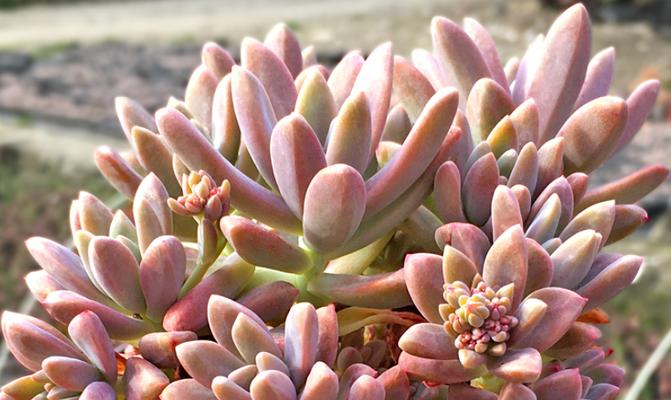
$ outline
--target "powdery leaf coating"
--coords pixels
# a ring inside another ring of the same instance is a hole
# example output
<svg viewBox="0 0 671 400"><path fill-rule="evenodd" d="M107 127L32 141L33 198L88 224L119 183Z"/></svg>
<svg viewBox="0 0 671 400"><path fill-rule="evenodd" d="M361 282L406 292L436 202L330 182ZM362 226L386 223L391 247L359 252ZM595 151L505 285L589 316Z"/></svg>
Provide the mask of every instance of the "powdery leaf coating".
<svg viewBox="0 0 671 400"><path fill-rule="evenodd" d="M559 135L565 138L564 149L564 157L565 173L581 172L590 173L606 161L615 148L627 121L627 105L622 99L611 97L602 97L586 104L576 111L566 122L559 131Z"/></svg>
<svg viewBox="0 0 671 400"><path fill-rule="evenodd" d="M591 43L591 30L588 12L582 4L577 4L567 10L553 23L542 45L538 59L538 64L535 70L528 89L528 97L534 98L539 109L540 123L540 139L542 144L553 137L571 112L582 87L590 57Z"/></svg>
<svg viewBox="0 0 671 400"><path fill-rule="evenodd" d="M353 168L344 164L336 164L325 168L317 173L307 187L305 195L303 218L303 230L306 241L315 249L324 253L332 251L352 237L361 222L365 211L366 189L362 176ZM330 202L330 206L324 205Z"/></svg>
<svg viewBox="0 0 671 400"><path fill-rule="evenodd" d="M284 360L289 368L291 379L296 387L301 387L304 383L312 366L315 362L317 356L319 335L318 318L315 307L308 303L300 303L292 307L287 317L285 324Z"/></svg>
<svg viewBox="0 0 671 400"><path fill-rule="evenodd" d="M277 186L283 198L297 218L301 218L307 189L314 176L322 169L326 167L326 161L324 153L318 138L306 120L299 113L293 113L279 120L273 131L270 141L270 156Z"/></svg>
<svg viewBox="0 0 671 400"><path fill-rule="evenodd" d="M247 37L243 39L241 46L241 65L252 73L266 89L275 114L279 119L289 114L294 108L296 102L297 94L292 75L285 63L266 46L262 43L252 38Z"/></svg>

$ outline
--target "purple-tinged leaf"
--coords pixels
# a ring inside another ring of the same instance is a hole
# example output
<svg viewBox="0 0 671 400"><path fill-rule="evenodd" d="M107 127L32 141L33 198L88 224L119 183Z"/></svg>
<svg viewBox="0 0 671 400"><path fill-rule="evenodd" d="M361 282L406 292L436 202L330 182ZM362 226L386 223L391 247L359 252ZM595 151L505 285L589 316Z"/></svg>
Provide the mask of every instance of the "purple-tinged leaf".
<svg viewBox="0 0 671 400"><path fill-rule="evenodd" d="M508 60L505 64L503 68L507 81L512 90L512 84L519 69L520 65L520 59L514 56Z"/></svg>
<svg viewBox="0 0 671 400"><path fill-rule="evenodd" d="M477 160L468 171L463 181L463 191L462 196L466 214L469 220L477 225L483 225L489 218L491 211L491 203L494 192L499 183L499 174L498 167L494 154L489 153Z"/></svg>
<svg viewBox="0 0 671 400"><path fill-rule="evenodd" d="M137 191L133 203L133 214L137 230L138 244L142 254L153 240L158 237L164 235L168 235L172 233L172 213L167 204L168 194L162 182L152 172L144 178Z"/></svg>
<svg viewBox="0 0 671 400"><path fill-rule="evenodd" d="M525 296L534 291L550 285L553 272L553 265L550 256L543 246L534 240L526 238L528 257L528 270L526 287L524 291Z"/></svg>
<svg viewBox="0 0 671 400"><path fill-rule="evenodd" d="M54 279L67 290L71 290L84 296L100 302L108 302L106 296L99 291L91 282L85 270L79 257L67 248L51 240L39 237L34 237L27 240L25 243L28 250L31 255L43 269Z"/></svg>
<svg viewBox="0 0 671 400"><path fill-rule="evenodd" d="M179 344L199 339L195 332L185 331L176 331L174 332L156 332L145 335L140 340L138 345L140 353L143 358L160 368L175 368L179 367L179 361L176 356L175 349Z"/></svg>
<svg viewBox="0 0 671 400"><path fill-rule="evenodd" d="M543 365L540 353L536 350L532 348L525 348L521 349L510 349L502 357L492 358L488 363L488 369L491 373L507 382L518 383L528 383L536 381L540 376Z"/></svg>
<svg viewBox="0 0 671 400"><path fill-rule="evenodd" d="M120 313L114 309L73 292L65 290L61 291L59 290L49 294L43 303L45 308L52 318L63 324L67 324L76 316L82 312L87 311L92 311L99 317L110 337L117 340L135 340L154 330L155 326L149 322L133 318Z"/></svg>
<svg viewBox="0 0 671 400"><path fill-rule="evenodd" d="M449 88L437 92L429 101L399 151L393 159L366 182L367 191L366 216L374 215L395 200L415 182L427 168L438 152L439 148L447 133L447 128L453 120L457 108L458 94L454 89Z"/></svg>
<svg viewBox="0 0 671 400"><path fill-rule="evenodd" d="M487 139L490 133L503 117L512 113L515 107L507 90L494 80L489 78L484 78L477 81L469 92L465 110L470 127L473 139L476 143Z"/></svg>
<svg viewBox="0 0 671 400"><path fill-rule="evenodd" d="M319 331L318 347L317 351L316 360L323 362L330 366L334 365L338 351L339 344L338 325L338 321L334 303L329 305L316 309L318 319Z"/></svg>
<svg viewBox="0 0 671 400"><path fill-rule="evenodd" d="M543 43L538 62L528 89L528 97L534 98L539 109L540 135L541 144L553 138L563 123L571 113L582 86L590 56L591 46L591 30L588 12L583 4L577 4L564 11L551 26Z"/></svg>
<svg viewBox="0 0 671 400"><path fill-rule="evenodd" d="M167 310L175 301L185 277L186 269L186 256L182 243L174 236L163 236L154 240L147 249L139 266L140 282L147 306L146 315L153 320L160 321Z"/></svg>
<svg viewBox="0 0 671 400"><path fill-rule="evenodd" d="M237 158L240 147L241 135L240 128L235 113L233 100L231 75L229 74L219 82L213 97L211 131L212 143L213 147L219 151L221 155L231 162L235 162Z"/></svg>
<svg viewBox="0 0 671 400"><path fill-rule="evenodd" d="M373 377L377 375L377 372L369 366L361 363L357 363L349 366L341 376L339 384L339 390L337 400L348 400L351 387L356 380L362 376L367 375Z"/></svg>
<svg viewBox="0 0 671 400"><path fill-rule="evenodd" d="M538 150L538 176L535 190L531 190L533 198L537 197L550 183L563 174L564 168L563 160L564 148L564 138L558 137L545 142Z"/></svg>
<svg viewBox="0 0 671 400"><path fill-rule="evenodd" d="M577 289L577 293L589 300L585 307L586 310L592 309L603 304L615 296L630 285L638 273L643 263L643 258L631 255L622 257L607 266L592 279Z"/></svg>
<svg viewBox="0 0 671 400"><path fill-rule="evenodd" d="M496 45L490 33L476 20L472 18L465 18L463 22L464 30L471 38L478 48L488 68L490 75L496 82L507 90L508 90L508 81L505 73L502 67Z"/></svg>
<svg viewBox="0 0 671 400"><path fill-rule="evenodd" d="M516 73L514 81L511 81L511 85L512 97L515 104L520 105L529 98L529 89L536 70L540 61L541 53L543 49L544 35L540 34L536 36L527 49L523 57L520 61Z"/></svg>
<svg viewBox="0 0 671 400"><path fill-rule="evenodd" d="M72 319L68 327L68 333L72 340L86 355L88 360L102 373L109 383L114 383L117 378L117 366L114 349L112 343L100 318L94 313L90 311L86 311L81 313Z"/></svg>
<svg viewBox="0 0 671 400"><path fill-rule="evenodd" d="M229 52L214 42L208 42L203 45L201 53L201 63L209 69L216 77L218 81L224 78L231 70L235 63L235 61Z"/></svg>
<svg viewBox="0 0 671 400"><path fill-rule="evenodd" d="M278 23L269 31L263 43L282 60L295 79L303 68L303 60L300 45L295 35L287 25L283 23Z"/></svg>
<svg viewBox="0 0 671 400"><path fill-rule="evenodd" d="M79 350L75 348L72 342L59 331L50 325L36 318L12 312L6 311L2 315L2 333L7 347L18 362L29 370L34 371L40 370L43 360L48 357L58 355L83 360L84 356Z"/></svg>
<svg viewBox="0 0 671 400"><path fill-rule="evenodd" d="M403 269L397 271L367 276L332 274L326 273L318 275L308 283L308 291L325 297L335 302L351 306L375 308L395 308L407 306L411 303L404 278Z"/></svg>
<svg viewBox="0 0 671 400"><path fill-rule="evenodd" d="M308 123L300 114L293 113L281 119L275 126L270 141L270 153L273 170L277 172L275 177L279 191L293 213L299 218L303 215L303 206L308 186L317 172L326 167L326 159L319 140Z"/></svg>
<svg viewBox="0 0 671 400"><path fill-rule="evenodd" d="M596 341L601 338L601 332L599 328L590 324L582 322L574 322L570 329L566 332L562 338L544 353L550 356L559 359L564 359L581 354L593 347Z"/></svg>
<svg viewBox="0 0 671 400"><path fill-rule="evenodd" d="M620 137L616 145L614 152L619 151L630 142L643 125L655 105L660 89L660 82L656 80L649 80L642 83L631 93L626 102L628 112L626 124Z"/></svg>
<svg viewBox="0 0 671 400"><path fill-rule="evenodd" d="M133 198L137 189L143 179L127 162L119 153L107 146L96 149L94 157L95 159L95 164L105 178L115 189L129 198Z"/></svg>
<svg viewBox="0 0 671 400"><path fill-rule="evenodd" d="M114 100L116 113L122 128L129 142L131 142L131 131L134 126L139 126L155 132L156 130L156 125L153 116L140 104L134 100L127 97L116 97Z"/></svg>
<svg viewBox="0 0 671 400"><path fill-rule="evenodd" d="M146 305L140 284L139 267L136 259L132 252L122 243L114 239L102 236L97 236L92 239L88 247L88 254L90 266L96 281L115 302L129 311L140 314L145 312Z"/></svg>
<svg viewBox="0 0 671 400"><path fill-rule="evenodd" d="M371 116L366 95L362 92L357 92L345 100L337 116L331 123L328 136L328 142L326 152L326 160L329 165L340 163L348 164L361 173L365 172L369 159L369 151L371 139Z"/></svg>
<svg viewBox="0 0 671 400"><path fill-rule="evenodd" d="M434 51L439 63L448 71L449 75L454 76L457 82L461 99L461 105L464 105L469 92L473 86L479 79L489 77L490 73L489 69L480 51L474 42L459 25L448 19L443 17L434 17L431 24L431 29Z"/></svg>
<svg viewBox="0 0 671 400"><path fill-rule="evenodd" d="M579 95L574 106L574 110L576 110L585 104L597 98L602 97L607 95L613 79L615 64L615 50L612 46L601 51L594 56L588 65L584 82Z"/></svg>
<svg viewBox="0 0 671 400"><path fill-rule="evenodd" d="M530 211L530 218L533 219L539 212L541 208L550 197L554 194L558 195L561 205L561 215L559 221L558 228L562 230L571 219L573 215L574 206L573 201L573 194L571 191L571 187L564 176L560 176L549 184L545 188L537 197Z"/></svg>
<svg viewBox="0 0 671 400"><path fill-rule="evenodd" d="M531 143L538 145L539 141L539 112L534 99L528 99L518 106L510 115L511 120L516 130L520 146Z"/></svg>
<svg viewBox="0 0 671 400"><path fill-rule="evenodd" d="M506 383L501 389L497 398L499 400L537 400L536 396L530 388L523 384L517 383Z"/></svg>
<svg viewBox="0 0 671 400"><path fill-rule="evenodd" d="M114 400L117 398L115 389L109 384L104 382L94 382L89 384L80 395L78 400Z"/></svg>
<svg viewBox="0 0 671 400"><path fill-rule="evenodd" d="M248 37L242 40L241 49L241 65L252 73L260 82L267 92L269 98L275 115L279 118L286 116L293 110L296 102L297 94L292 75L285 63L266 46L257 40ZM234 79L234 93L236 92ZM236 107L236 111L240 107Z"/></svg>
<svg viewBox="0 0 671 400"><path fill-rule="evenodd" d="M165 388L159 397L162 400L181 400L185 399L194 400L217 400L209 388L202 385L194 379L182 379L173 382Z"/></svg>
<svg viewBox="0 0 671 400"><path fill-rule="evenodd" d="M199 65L193 72L186 87L185 94L185 101L187 108L193 115L197 121L209 129L212 118L212 102L215 90L219 81L217 77L209 68L204 65Z"/></svg>
<svg viewBox="0 0 671 400"><path fill-rule="evenodd" d="M330 369L327 365L322 362L317 362L312 368L306 380L306 382L300 397L300 400L334 400L337 398L339 387L338 383L338 378L334 371Z"/></svg>
<svg viewBox="0 0 671 400"><path fill-rule="evenodd" d="M190 376L203 386L210 387L213 379L217 376L221 375L226 376L235 369L242 367L245 364L233 354L220 345L214 342L205 340L198 340L182 343L176 347L176 353L181 365Z"/></svg>
<svg viewBox="0 0 671 400"><path fill-rule="evenodd" d="M495 156L498 157L499 164L505 159L504 155L513 150L515 155L518 148L518 140L515 128L509 116L504 116L494 127L489 134L486 140L489 144ZM512 169L512 165L506 170L509 172L503 172L505 169L501 167L502 175L507 176Z"/></svg>
<svg viewBox="0 0 671 400"><path fill-rule="evenodd" d="M615 221L607 242L606 245L616 242L630 235L649 220L649 217L646 211L641 207L634 205L616 205L615 210Z"/></svg>
<svg viewBox="0 0 671 400"><path fill-rule="evenodd" d="M321 144L325 144L331 121L338 113L338 107L323 75L318 70L313 70L308 73L298 95L295 108L297 113L301 114L309 124L318 138Z"/></svg>
<svg viewBox="0 0 671 400"><path fill-rule="evenodd" d="M41 302L45 300L49 293L58 290L64 290L65 288L47 272L43 270L36 271L32 271L27 274L24 279L30 291L37 301Z"/></svg>
<svg viewBox="0 0 671 400"><path fill-rule="evenodd" d="M248 308L260 317L264 321L268 322L270 325L275 326L283 322L290 308L299 296L299 290L289 283L282 281L274 281L251 289L235 301Z"/></svg>
<svg viewBox="0 0 671 400"><path fill-rule="evenodd" d="M505 232L509 228L516 225L523 226L523 222L518 201L511 189L503 185L499 185L495 190L492 201L492 210L491 215L493 238L494 241Z"/></svg>
<svg viewBox="0 0 671 400"><path fill-rule="evenodd" d="M239 314L245 314L257 323L261 327L265 327L265 323L254 313L243 305L224 296L218 295L214 295L209 298L207 305L207 319L212 333L216 341L230 351L236 354L239 354L232 337L232 327L236 319Z"/></svg>
<svg viewBox="0 0 671 400"><path fill-rule="evenodd" d="M340 108L347 98L349 97L358 75L364 63L364 60L360 52L355 50L347 53L337 65L333 69L328 79L328 85L333 95L337 107Z"/></svg>
<svg viewBox="0 0 671 400"><path fill-rule="evenodd" d="M536 395L537 400L555 400L559 398L566 400L579 400L581 397L582 389L581 376L578 369L570 369L557 372L546 377L540 380L530 387Z"/></svg>
<svg viewBox="0 0 671 400"><path fill-rule="evenodd" d="M226 258L223 265L210 274L183 297L170 307L163 318L163 328L168 331L197 331L207 325L208 319L208 301L212 295L218 295L235 298L247 284L254 272L254 266L242 260L236 252Z"/></svg>
<svg viewBox="0 0 671 400"><path fill-rule="evenodd" d="M231 336L243 360L249 363L253 363L258 353L265 352L278 356L282 356L280 350L271 335L266 328L261 326L253 319L244 313L239 313L231 329Z"/></svg>
<svg viewBox="0 0 671 400"><path fill-rule="evenodd" d="M545 201L541 208L528 225L525 235L529 238L539 243L544 243L556 236L558 226L561 213L561 201L558 195L555 193L550 196L550 198Z"/></svg>
<svg viewBox="0 0 671 400"><path fill-rule="evenodd" d="M127 400L145 400L156 399L170 382L167 376L159 369L148 361L138 357L132 357L127 360L126 367L122 383L124 390L124 395Z"/></svg>
<svg viewBox="0 0 671 400"><path fill-rule="evenodd" d="M241 387L232 380L223 376L219 376L212 380L212 391L218 400L252 400L251 396L245 389Z"/></svg>
<svg viewBox="0 0 671 400"><path fill-rule="evenodd" d="M514 290L512 299L512 310L516 309L523 296L523 289L526 285L528 264L526 244L521 225L513 225L504 232L495 240L484 261L483 274L483 278L487 284L496 287L502 287L510 283L514 283Z"/></svg>
<svg viewBox="0 0 671 400"><path fill-rule="evenodd" d="M295 400L297 397L295 388L288 376L278 371L271 370L259 373L253 380L250 387L250 392L252 399L283 400Z"/></svg>
<svg viewBox="0 0 671 400"><path fill-rule="evenodd" d="M225 216L220 223L221 229L230 244L243 259L251 264L293 273L299 273L308 270L312 265L309 255L301 248L289 242L273 230L243 217L237 216Z"/></svg>
<svg viewBox="0 0 671 400"><path fill-rule="evenodd" d="M291 379L296 387L301 387L305 382L310 370L315 362L317 357L319 333L318 318L315 308L309 303L299 303L292 307L288 315L285 323L284 360L289 369Z"/></svg>
<svg viewBox="0 0 671 400"><path fill-rule="evenodd" d="M414 356L440 360L457 359L457 350L454 346L454 339L446 332L441 323L420 323L412 326L402 335L398 343L400 349Z"/></svg>
<svg viewBox="0 0 671 400"><path fill-rule="evenodd" d="M586 104L576 111L561 128L558 135L564 138L564 165L565 173L581 172L589 173L601 166L613 152L622 133L627 120L627 105L623 100L615 97L601 97Z"/></svg>
<svg viewBox="0 0 671 400"><path fill-rule="evenodd" d="M369 153L369 158L373 156L375 150L380 140L389 109L392 88L393 76L393 55L391 43L387 42L375 48L362 65L352 88L351 92L363 91L366 95L371 113L371 145Z"/></svg>
<svg viewBox="0 0 671 400"><path fill-rule="evenodd" d="M77 200L79 223L81 228L96 235L104 235L108 233L113 216L112 211L99 199L95 196L85 191L81 191Z"/></svg>
<svg viewBox="0 0 671 400"><path fill-rule="evenodd" d="M484 233L477 227L473 225L465 223L450 223L439 228L436 232L436 241L441 249L446 245L450 245L464 254L475 264L481 274L485 257L491 245L490 241Z"/></svg>
<svg viewBox="0 0 671 400"><path fill-rule="evenodd" d="M464 214L461 196L461 181L459 169L455 163L451 161L446 161L438 170L434 179L434 196L437 213L443 223L460 222L465 222L466 218Z"/></svg>
<svg viewBox="0 0 671 400"><path fill-rule="evenodd" d="M366 196L366 188L362 176L353 168L344 164L335 164L323 169L316 174L310 183L305 194L303 218L304 237L310 246L323 253L330 252L347 241L354 234L364 216ZM328 203L333 206L324 207Z"/></svg>
<svg viewBox="0 0 671 400"><path fill-rule="evenodd" d="M669 174L669 169L659 164L654 164L641 169L625 177L597 188L588 191L581 200L576 209L580 211L594 204L609 200L615 200L617 204L630 204L635 203L642 199L648 194L665 182Z"/></svg>
<svg viewBox="0 0 671 400"><path fill-rule="evenodd" d="M363 375L354 382L349 393L348 399L353 400L385 400L385 392L384 387L381 382L372 377L367 375Z"/></svg>
<svg viewBox="0 0 671 400"><path fill-rule="evenodd" d="M606 244L615 220L615 201L610 200L592 205L576 215L561 233L559 237L563 242L580 231L591 228L602 235L602 244Z"/></svg>
<svg viewBox="0 0 671 400"><path fill-rule="evenodd" d="M249 70L239 67L234 67L231 80L233 102L236 116L240 127L242 138L256 166L266 182L276 188L275 178L272 169L270 153L270 140L273 129L277 122L276 115L280 118L290 113L293 107L285 113L280 115L273 111L271 100L262 82Z"/></svg>
<svg viewBox="0 0 671 400"><path fill-rule="evenodd" d="M406 59L400 56L394 56L393 79L393 87L394 93L406 110L411 121L414 122L419 116L425 106L436 91L426 77L414 66Z"/></svg>
<svg viewBox="0 0 671 400"><path fill-rule="evenodd" d="M536 183L538 179L538 164L539 162L537 149L534 143L530 142L523 146L520 152L509 176L507 186L512 187L515 185L522 185L528 188L529 192L533 192L536 187Z"/></svg>
<svg viewBox="0 0 671 400"><path fill-rule="evenodd" d="M389 112L382 135L381 143L385 141L402 144L412 128L412 124L406 111L403 104L396 104Z"/></svg>
<svg viewBox="0 0 671 400"><path fill-rule="evenodd" d="M417 308L424 318L433 323L442 323L443 321L438 311L438 306L445 301L442 299L444 281L442 277L442 265L443 261L441 257L433 254L419 253L406 256L404 267L406 280L407 290L413 303Z"/></svg>
<svg viewBox="0 0 671 400"><path fill-rule="evenodd" d="M419 379L442 384L451 384L465 382L479 375L480 371L478 369L472 370L466 370L458 359L444 360L437 360L414 356L406 352L402 352L399 359L398 364L411 378Z"/></svg>
<svg viewBox="0 0 671 400"><path fill-rule="evenodd" d="M547 309L543 316L531 332L520 332L512 331L508 344L517 348L532 347L542 352L554 345L565 333L580 314L587 301L588 300L567 289L552 287L537 290L529 295L525 301L529 301L529 299L539 299L547 305Z"/></svg>
<svg viewBox="0 0 671 400"><path fill-rule="evenodd" d="M450 81L446 75L446 73L440 65L438 61L431 52L423 49L414 49L411 54L412 63L416 68L422 72L431 83L435 90L437 90L450 85Z"/></svg>
<svg viewBox="0 0 671 400"><path fill-rule="evenodd" d="M573 193L574 202L575 208L574 212L578 212L581 210L580 203L586 193L589 181L589 175L579 172L568 175L567 180L570 186Z"/></svg>
<svg viewBox="0 0 671 400"><path fill-rule="evenodd" d="M452 246L446 245L443 251L442 263L443 283L452 283L456 281L460 281L465 283L468 285L478 273L478 271L474 263L463 253Z"/></svg>
<svg viewBox="0 0 671 400"><path fill-rule="evenodd" d="M593 230L589 229L578 232L562 243L551 255L554 266L552 284L554 286L569 288L574 288L580 283L587 274L602 244L602 235Z"/></svg>

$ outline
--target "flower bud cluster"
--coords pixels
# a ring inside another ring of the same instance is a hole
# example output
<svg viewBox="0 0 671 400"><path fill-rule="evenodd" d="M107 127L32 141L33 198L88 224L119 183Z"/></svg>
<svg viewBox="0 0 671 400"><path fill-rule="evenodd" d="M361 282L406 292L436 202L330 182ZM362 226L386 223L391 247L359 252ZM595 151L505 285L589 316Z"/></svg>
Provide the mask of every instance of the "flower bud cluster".
<svg viewBox="0 0 671 400"><path fill-rule="evenodd" d="M447 303L441 307L441 313L445 319L444 328L448 334L455 337L455 348L472 350L481 354L486 352L494 356L502 356L506 351L507 347L506 342L510 336L510 332L518 323L518 319L510 314L512 293L512 285L505 286L497 291L490 287L483 281L476 278L476 282L471 289L464 282L456 281L444 286L444 298Z"/></svg>
<svg viewBox="0 0 671 400"><path fill-rule="evenodd" d="M194 216L201 215L206 219L213 221L217 221L222 217L228 214L230 207L230 197L231 187L228 180L224 180L220 186L216 186L214 179L206 172L202 170L197 172L193 171L182 176L181 184L184 195L180 196L176 199L169 199L169 207L176 213L187 216Z"/></svg>

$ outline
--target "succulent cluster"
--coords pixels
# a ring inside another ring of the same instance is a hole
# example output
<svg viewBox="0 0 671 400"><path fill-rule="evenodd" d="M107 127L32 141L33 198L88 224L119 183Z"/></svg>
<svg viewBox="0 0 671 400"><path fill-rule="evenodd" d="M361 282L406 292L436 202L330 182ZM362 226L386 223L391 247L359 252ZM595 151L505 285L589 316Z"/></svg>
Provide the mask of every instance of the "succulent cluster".
<svg viewBox="0 0 671 400"><path fill-rule="evenodd" d="M607 361L598 327L609 319L600 306L630 285L643 263L642 257L604 252L605 246L629 235L648 218L636 203L665 180L669 171L657 164L599 188L588 188L589 175L631 140L644 122L656 98L659 82L644 82L626 100L608 95L614 67L614 51L608 48L591 58L590 21L582 4L564 11L546 34L534 41L525 55L502 66L491 36L478 22L466 18L463 27L441 16L432 20L433 51L414 50L411 61L394 54L388 42L366 56L353 50L331 69L317 63L313 47L303 49L285 24L274 27L263 42L248 38L242 41L239 65L224 48L210 42L203 47L201 64L192 74L182 100L173 98L153 116L133 100L118 97L115 108L133 152L119 153L105 146L95 153L96 164L107 180L129 201L116 211L84 191L72 204L70 218L75 251L42 237L29 239L26 246L42 269L25 277L31 292L59 326L7 311L2 318L2 333L16 359L33 373L2 386L2 399L319 399L613 399L618 393L625 371Z"/></svg>

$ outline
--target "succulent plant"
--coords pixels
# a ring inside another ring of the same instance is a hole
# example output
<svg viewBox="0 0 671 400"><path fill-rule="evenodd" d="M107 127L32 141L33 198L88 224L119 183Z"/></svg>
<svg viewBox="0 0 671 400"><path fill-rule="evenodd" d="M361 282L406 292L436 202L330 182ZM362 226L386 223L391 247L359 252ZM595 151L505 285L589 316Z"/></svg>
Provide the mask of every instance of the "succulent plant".
<svg viewBox="0 0 671 400"><path fill-rule="evenodd" d="M25 277L31 292L58 324L68 327L69 337L36 318L5 312L1 328L11 351L31 374L3 386L1 398L164 399L546 399L610 399L617 395L625 371L606 361L599 326L609 318L599 307L630 285L642 266L642 257L603 252L604 247L633 233L648 217L636 203L667 179L668 170L657 164L599 188L588 189L589 175L633 139L653 105L660 84L651 80L641 85L626 100L608 95L614 67L614 51L608 48L590 59L590 23L585 7L576 4L561 15L545 37L537 38L522 59L502 65L491 37L479 23L468 18L462 27L440 16L432 22L433 52L414 50L411 61L394 54L390 43L378 46L366 58L358 51L349 52L331 69L317 63L313 47L302 48L286 24L274 27L263 42L248 38L242 41L240 65L220 46L208 42L180 100L173 98L153 116L134 100L118 97L115 109L133 152L123 154L105 146L96 152L96 163L102 174L128 201L117 211L84 191L69 209L75 251L42 237L29 239L26 246L42 269Z"/></svg>

